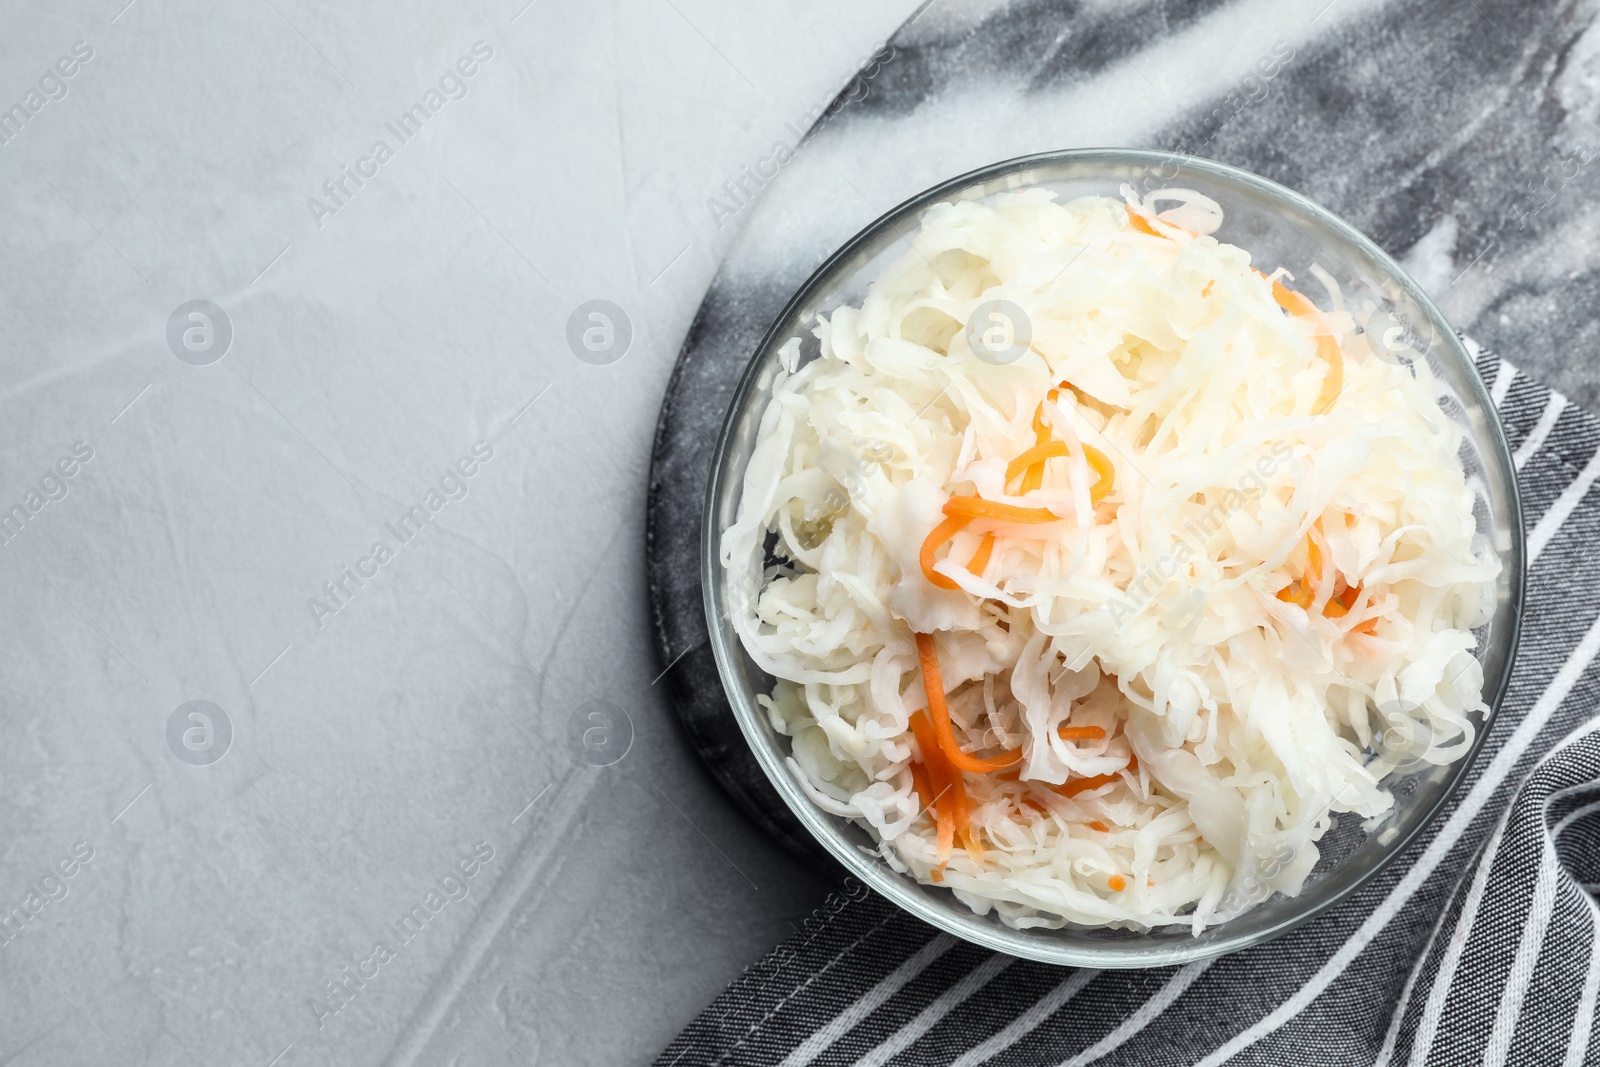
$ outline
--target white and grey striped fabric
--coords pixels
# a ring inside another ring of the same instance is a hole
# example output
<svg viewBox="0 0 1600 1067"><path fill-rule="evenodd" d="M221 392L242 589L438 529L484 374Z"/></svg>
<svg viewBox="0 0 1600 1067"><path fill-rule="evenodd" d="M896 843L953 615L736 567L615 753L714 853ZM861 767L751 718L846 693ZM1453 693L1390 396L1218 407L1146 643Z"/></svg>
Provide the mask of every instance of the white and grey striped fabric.
<svg viewBox="0 0 1600 1067"><path fill-rule="evenodd" d="M1600 422L1490 354L1479 358L1516 456L1528 525L1528 616L1509 694L1481 757L1451 805L1400 860L1343 905L1272 943L1215 960L1166 970L1107 972L1061 969L1005 957L949 939L864 891L832 907L734 983L663 1053L657 1064L675 1067L783 1065L1206 1065L1548 1064L1557 1067L1600 1062L1600 1040L1592 1040L1600 982L1600 911L1589 891L1600 887L1600 666L1600 571L1594 551L1600 520Z"/></svg>

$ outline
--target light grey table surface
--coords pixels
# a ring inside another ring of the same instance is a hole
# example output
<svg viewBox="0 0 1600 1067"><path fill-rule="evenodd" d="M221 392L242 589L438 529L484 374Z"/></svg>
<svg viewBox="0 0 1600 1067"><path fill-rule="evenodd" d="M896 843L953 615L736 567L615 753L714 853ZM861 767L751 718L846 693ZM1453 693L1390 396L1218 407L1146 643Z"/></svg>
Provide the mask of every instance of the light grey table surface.
<svg viewBox="0 0 1600 1067"><path fill-rule="evenodd" d="M3 537L0 693L0 959L0 1061L9 1064L618 1064L647 1062L708 1000L815 905L825 884L770 844L726 801L686 747L654 678L643 576L643 498L655 415L682 335L736 227L714 217L707 198L811 118L915 3L478 2L75 1L0 9L0 109L0 134L1 511L22 507ZM592 366L568 350L568 318L591 298L623 307L634 333L622 359ZM582 745L595 700L628 716ZM198 299L221 308L206 321L173 314ZM191 720L195 699L221 709Z"/></svg>

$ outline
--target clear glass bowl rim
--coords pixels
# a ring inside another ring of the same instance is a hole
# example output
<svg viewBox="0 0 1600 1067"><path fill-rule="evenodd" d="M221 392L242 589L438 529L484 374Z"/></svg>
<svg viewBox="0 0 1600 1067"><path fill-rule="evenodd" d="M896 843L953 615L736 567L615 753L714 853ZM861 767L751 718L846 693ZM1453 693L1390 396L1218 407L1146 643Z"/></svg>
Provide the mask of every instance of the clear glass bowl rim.
<svg viewBox="0 0 1600 1067"><path fill-rule="evenodd" d="M810 834L855 877L894 904L938 930L995 951L1048 964L1109 969L1170 966L1223 955L1272 940L1309 921L1353 895L1401 855L1458 792L1494 724L1509 684L1521 634L1526 578L1525 538L1521 498L1511 451L1495 407L1469 353L1432 300L1387 253L1356 228L1301 194L1247 171L1200 157L1156 150L1099 148L1050 151L1001 161L952 178L915 195L874 220L833 253L800 286L778 314L749 359L724 418L715 446L703 511L700 567L704 609L719 678L740 729L771 784ZM1497 466L1508 487L1507 527L1491 533L1504 536L1503 562L1509 573L1510 602L1496 611L1495 621L1509 615L1497 641L1504 641L1503 665L1497 678L1485 678L1487 712L1470 752L1452 766L1451 779L1421 819L1394 840L1365 871L1336 891L1304 895L1304 906L1272 926L1229 937L1225 925L1208 929L1208 941L1153 944L1130 940L1093 947L1059 943L976 916L936 910L904 888L907 878L866 860L795 783L783 763L784 755L766 742L763 714L740 683L733 664L740 650L731 628L720 624L723 583L717 520L732 436L772 355L789 335L798 313L872 242L932 205L1031 170L1067 164L1150 167L1171 163L1290 205L1323 224L1370 261L1425 311L1442 350L1437 358L1464 366L1475 405L1486 414L1487 434L1476 439L1486 461Z"/></svg>

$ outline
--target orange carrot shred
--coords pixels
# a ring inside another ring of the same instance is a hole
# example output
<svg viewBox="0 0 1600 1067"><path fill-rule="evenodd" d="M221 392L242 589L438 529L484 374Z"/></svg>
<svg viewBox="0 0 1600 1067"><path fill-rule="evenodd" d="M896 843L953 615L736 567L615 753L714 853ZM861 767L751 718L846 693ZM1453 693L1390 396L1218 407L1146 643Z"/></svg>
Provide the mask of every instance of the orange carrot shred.
<svg viewBox="0 0 1600 1067"><path fill-rule="evenodd" d="M917 633L916 643L929 705L928 719L931 723L934 737L944 759L960 772L985 773L1006 769L1020 763L1024 753L1018 748L989 759L972 756L959 747L950 718L933 635ZM957 773L952 778L952 794L965 794Z"/></svg>
<svg viewBox="0 0 1600 1067"><path fill-rule="evenodd" d="M1330 599L1324 608L1324 615L1331 618L1337 618L1345 616L1355 604L1359 598L1362 590L1362 586L1358 585L1348 586L1336 596Z"/></svg>
<svg viewBox="0 0 1600 1067"><path fill-rule="evenodd" d="M1308 608L1312 602L1314 594L1310 586L1297 578L1277 593L1277 598L1282 601L1294 604L1302 608Z"/></svg>
<svg viewBox="0 0 1600 1067"><path fill-rule="evenodd" d="M1149 235L1159 237L1165 236L1153 226L1146 216L1129 206L1127 209L1127 213L1131 227L1136 230Z"/></svg>
<svg viewBox="0 0 1600 1067"><path fill-rule="evenodd" d="M1067 457L1069 452L1065 443L1058 441L1046 441L1036 445L1020 454L1009 463L1006 472L1005 480L1007 485L1021 474L1037 465L1042 465L1047 459Z"/></svg>
<svg viewBox="0 0 1600 1067"><path fill-rule="evenodd" d="M933 570L937 550L968 525L970 518L958 518L953 516L946 519L933 529L923 542L919 555L919 564L926 579L937 588L953 590L960 588L957 583L945 576Z"/></svg>
<svg viewBox="0 0 1600 1067"><path fill-rule="evenodd" d="M1170 239L1171 235L1155 228L1152 217L1137 211L1130 205L1125 205L1132 228L1140 232L1160 237L1166 237ZM1163 219L1159 219L1164 225L1193 237L1199 236L1196 232Z"/></svg>
<svg viewBox="0 0 1600 1067"><path fill-rule="evenodd" d="M1294 604L1302 608L1309 608L1315 598L1317 585L1321 576L1321 557L1314 538L1308 534L1306 541L1308 557L1308 566L1301 578L1293 580L1283 589L1277 593L1277 598L1282 601Z"/></svg>
<svg viewBox="0 0 1600 1067"><path fill-rule="evenodd" d="M959 496L950 498L945 504L943 510L947 516L964 520L981 519L1022 524L1035 524L1061 521L1061 517L1044 508L1028 508L988 500L974 496Z"/></svg>
<svg viewBox="0 0 1600 1067"><path fill-rule="evenodd" d="M1331 579L1340 581L1337 571L1330 575L1324 565L1325 560L1314 535L1308 533L1307 542L1308 565L1302 577L1294 580L1277 594L1276 598L1308 609L1316 597L1317 587ZM1354 585L1345 584L1344 588L1326 602L1323 608L1324 616L1330 618L1342 618L1353 608L1361 596L1362 587L1359 583ZM1319 534L1321 520L1316 524Z"/></svg>
<svg viewBox="0 0 1600 1067"><path fill-rule="evenodd" d="M948 857L953 847L956 828L956 814L953 803L953 793L960 776L946 761L925 712L920 710L910 715L910 725L925 765L932 799L931 804L935 820L937 853L942 861Z"/></svg>
<svg viewBox="0 0 1600 1067"><path fill-rule="evenodd" d="M1050 787L1059 794L1069 798L1074 797L1081 793L1120 781L1120 773L1111 773L1081 778L1059 785L1054 785Z"/></svg>
<svg viewBox="0 0 1600 1067"><path fill-rule="evenodd" d="M929 722L926 712L919 710L910 715L909 720L913 735L919 748L928 782L933 788L935 800L929 803L936 803L938 789L943 786L944 770L944 760L935 735ZM917 765L913 764L914 773Z"/></svg>
<svg viewBox="0 0 1600 1067"><path fill-rule="evenodd" d="M1272 293L1275 300L1285 311L1292 315L1299 316L1308 316L1317 314L1318 310L1309 298L1298 292L1287 287L1280 281L1272 281Z"/></svg>
<svg viewBox="0 0 1600 1067"><path fill-rule="evenodd" d="M1044 471L1043 461L1030 465L1024 474L1020 492L1024 494L1036 490L1042 486ZM1036 410L1032 424L1035 435L1035 447L1045 446L1050 440L1049 428L1045 424L1043 418L1043 403ZM1054 402L1059 392L1053 388L1048 395L1049 401Z"/></svg>
<svg viewBox="0 0 1600 1067"><path fill-rule="evenodd" d="M1035 445L1012 460L1007 468L1005 482L1008 486L1020 473L1024 479L1020 491L1024 494L1039 488L1042 483L1045 462L1050 459L1069 456L1069 451L1065 443L1051 440L1048 427L1043 423L1043 404L1036 412L1032 423L1036 438ZM1106 456L1098 450L1084 445L1085 460L1098 477L1090 490L1091 503L1097 503L1112 490L1114 480L1114 467ZM1057 399L1058 390L1052 389L1048 399L1053 402Z"/></svg>
<svg viewBox="0 0 1600 1067"><path fill-rule="evenodd" d="M1102 833L1108 833L1110 829L1103 821L1097 820L1093 820L1086 824L1091 828Z"/></svg>
<svg viewBox="0 0 1600 1067"><path fill-rule="evenodd" d="M1109 888L1114 892L1120 892L1124 890L1126 886L1126 880L1120 875L1114 875L1109 878L1108 883Z"/></svg>
<svg viewBox="0 0 1600 1067"><path fill-rule="evenodd" d="M953 849L956 835L956 825L955 814L949 803L942 803L936 807L936 848L941 860L948 858Z"/></svg>
<svg viewBox="0 0 1600 1067"><path fill-rule="evenodd" d="M921 808L926 811L934 807L935 795L929 783L928 775L924 765L913 760L910 765L914 789L918 797Z"/></svg>
<svg viewBox="0 0 1600 1067"><path fill-rule="evenodd" d="M981 539L979 547L968 564L968 570L976 576L981 577L988 565L995 542L995 536L993 532L986 532Z"/></svg>
<svg viewBox="0 0 1600 1067"><path fill-rule="evenodd" d="M1084 451L1086 460L1089 466L1099 477L1090 490L1091 503L1097 503L1114 488L1114 468L1108 458L1098 450L1086 445Z"/></svg>
<svg viewBox="0 0 1600 1067"><path fill-rule="evenodd" d="M984 848L979 836L971 825L969 800L959 770L954 775L952 794L954 801L954 815L958 831L965 847L974 860L981 860L984 854Z"/></svg>
<svg viewBox="0 0 1600 1067"><path fill-rule="evenodd" d="M1100 726L1072 726L1064 725L1058 728L1058 734L1064 741L1083 740L1103 740L1106 736L1106 731Z"/></svg>

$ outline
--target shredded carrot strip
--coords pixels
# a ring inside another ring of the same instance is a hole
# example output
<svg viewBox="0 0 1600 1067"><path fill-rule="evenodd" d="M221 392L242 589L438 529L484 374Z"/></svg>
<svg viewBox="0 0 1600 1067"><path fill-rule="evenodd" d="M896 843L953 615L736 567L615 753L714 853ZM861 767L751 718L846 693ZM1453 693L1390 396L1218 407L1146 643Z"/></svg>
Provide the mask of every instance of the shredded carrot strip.
<svg viewBox="0 0 1600 1067"><path fill-rule="evenodd" d="M1111 773L1082 778L1059 785L1049 786L1056 792L1069 798L1074 797L1080 793L1114 783L1120 780L1120 773Z"/></svg>
<svg viewBox="0 0 1600 1067"><path fill-rule="evenodd" d="M1024 494L1041 488L1044 472L1044 462L1038 462L1029 467L1024 474L1020 492ZM1043 446L1050 441L1050 432L1043 419L1043 403L1036 410L1032 423L1035 436L1035 447ZM1059 394L1057 389L1052 389L1048 395L1048 401L1054 402Z"/></svg>
<svg viewBox="0 0 1600 1067"><path fill-rule="evenodd" d="M959 747L950 718L934 641L931 634L917 633L916 641L929 707L928 719L932 722L933 734L943 758L957 770L975 773L987 773L1006 769L1021 762L1023 754L1019 748L988 759L972 756ZM952 793L964 795L964 789L960 787L959 774L952 774Z"/></svg>
<svg viewBox="0 0 1600 1067"><path fill-rule="evenodd" d="M920 710L911 715L910 724L927 770L928 782L933 797L931 804L935 816L937 854L942 861L947 859L953 847L956 829L955 790L960 783L960 774L948 765L926 714Z"/></svg>
<svg viewBox="0 0 1600 1067"><path fill-rule="evenodd" d="M1025 493L1038 488L1042 484L1043 466L1048 459L1068 457L1070 451L1064 442L1044 440L1019 455L1008 464L1005 479L1007 486L1020 475L1024 475L1021 492ZM1084 445L1085 458L1089 467L1098 477L1090 489L1091 503L1097 503L1113 489L1115 469L1110 461L1101 451Z"/></svg>
<svg viewBox="0 0 1600 1067"><path fill-rule="evenodd" d="M1067 741L1078 740L1100 740L1106 738L1106 731L1100 726L1070 726L1064 725L1058 728L1058 736Z"/></svg>
<svg viewBox="0 0 1600 1067"><path fill-rule="evenodd" d="M1090 828L1102 833L1107 833L1111 829L1103 821L1097 820L1092 820L1087 824Z"/></svg>
<svg viewBox="0 0 1600 1067"><path fill-rule="evenodd" d="M934 793L942 785L944 760L926 712L919 710L910 715L909 721L912 732L922 756L922 767L926 774L926 782L934 787ZM919 765L913 762L912 766L914 777ZM937 803L937 799L931 799L929 804Z"/></svg>
<svg viewBox="0 0 1600 1067"><path fill-rule="evenodd" d="M914 789L918 797L921 808L926 811L932 808L935 802L935 795L930 785L927 771L921 763L913 761L910 765Z"/></svg>
<svg viewBox="0 0 1600 1067"><path fill-rule="evenodd" d="M991 556L995 541L995 536L993 532L988 532L983 535L978 549L968 563L968 570L976 576L981 577L986 569Z"/></svg>
<svg viewBox="0 0 1600 1067"><path fill-rule="evenodd" d="M941 861L937 872L941 872L958 838L975 858L981 858L983 849L970 828L970 807L961 770L951 765L925 712L919 710L911 716L910 723L929 770L931 788L936 791L934 805L937 853Z"/></svg>
<svg viewBox="0 0 1600 1067"><path fill-rule="evenodd" d="M920 567L926 579L937 588L953 590L960 588L957 583L934 570L935 554L940 547L951 539L970 522L970 518L960 518L951 516L936 526L923 543L919 555Z"/></svg>
<svg viewBox="0 0 1600 1067"><path fill-rule="evenodd" d="M1161 232L1155 229L1144 215L1135 211L1131 206L1127 208L1128 217L1132 228L1140 232L1159 237L1164 236Z"/></svg>
<svg viewBox="0 0 1600 1067"><path fill-rule="evenodd" d="M1020 804L1038 812L1041 814L1049 814L1049 809L1031 796L1022 798Z"/></svg>
<svg viewBox="0 0 1600 1067"><path fill-rule="evenodd" d="M1114 468L1108 458L1098 450L1086 445L1084 451L1089 467L1100 476L1090 490L1091 503L1097 503L1112 490L1114 482Z"/></svg>
<svg viewBox="0 0 1600 1067"><path fill-rule="evenodd" d="M1115 892L1120 892L1126 888L1126 880L1121 875L1112 875L1108 881L1108 885L1111 890Z"/></svg>
<svg viewBox="0 0 1600 1067"><path fill-rule="evenodd" d="M1362 634L1375 636L1375 631L1379 618L1375 616L1354 627L1351 632L1362 633Z"/></svg>
<svg viewBox="0 0 1600 1067"><path fill-rule="evenodd" d="M1295 579L1277 593L1277 598L1282 601L1294 604L1302 608L1308 608L1311 604L1315 593L1308 584L1299 579Z"/></svg>
<svg viewBox="0 0 1600 1067"><path fill-rule="evenodd" d="M1130 751L1129 760L1127 768L1128 772L1132 773L1136 773L1139 765L1136 754Z"/></svg>
<svg viewBox="0 0 1600 1067"><path fill-rule="evenodd" d="M1291 315L1300 316L1316 315L1319 311L1310 299L1298 292L1288 288L1280 281L1272 281L1272 288L1273 297L1280 306Z"/></svg>
<svg viewBox="0 0 1600 1067"><path fill-rule="evenodd" d="M957 496L949 499L945 504L943 510L946 515L968 521L978 518L1022 524L1037 524L1061 521L1061 517L1046 509L1040 508L1026 508L1014 505L991 501L975 496Z"/></svg>
<svg viewBox="0 0 1600 1067"><path fill-rule="evenodd" d="M960 771L953 769L951 796L953 801L951 805L956 829L965 847L974 860L982 860L984 848L978 834L974 832L970 819L970 806L964 783Z"/></svg>
<svg viewBox="0 0 1600 1067"><path fill-rule="evenodd" d="M1331 598L1324 608L1324 616L1332 618L1344 617L1354 606L1361 594L1362 588L1360 584L1348 586L1335 597Z"/></svg>
<svg viewBox="0 0 1600 1067"><path fill-rule="evenodd" d="M1020 780L1020 768L1013 767L995 774L998 780L1011 782Z"/></svg>
<svg viewBox="0 0 1600 1067"><path fill-rule="evenodd" d="M945 802L935 808L936 826L936 853L941 859L941 869L953 850L956 837L956 818L952 803Z"/></svg>
<svg viewBox="0 0 1600 1067"><path fill-rule="evenodd" d="M1277 594L1277 599L1294 604L1304 609L1309 608L1316 596L1316 588L1322 579L1322 564L1321 553L1314 538L1309 533L1306 540L1308 560L1308 565L1301 578L1294 580Z"/></svg>
<svg viewBox="0 0 1600 1067"><path fill-rule="evenodd" d="M1046 441L1036 445L1020 454L1008 464L1005 478L1006 484L1036 465L1040 465L1048 459L1066 457L1069 453L1065 443L1057 441Z"/></svg>
<svg viewBox="0 0 1600 1067"><path fill-rule="evenodd" d="M1152 220L1148 216L1134 210L1130 205L1126 207L1127 212L1132 228L1140 232L1159 237L1170 237L1170 235L1162 232L1154 227ZM1162 219L1163 224L1195 237L1194 232Z"/></svg>
<svg viewBox="0 0 1600 1067"><path fill-rule="evenodd" d="M1309 608L1315 598L1317 587L1330 579L1338 580L1338 574L1329 575L1324 567L1324 558L1315 538L1308 534L1307 543L1308 565L1302 578L1293 581L1276 595L1279 600L1296 604L1303 608ZM1359 583L1355 585L1345 585L1343 589L1329 599L1323 607L1324 616L1330 618L1341 618L1349 613L1361 596L1362 587ZM1369 632L1362 629L1363 624L1354 629L1360 632ZM1316 527L1320 531L1320 519Z"/></svg>

